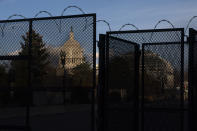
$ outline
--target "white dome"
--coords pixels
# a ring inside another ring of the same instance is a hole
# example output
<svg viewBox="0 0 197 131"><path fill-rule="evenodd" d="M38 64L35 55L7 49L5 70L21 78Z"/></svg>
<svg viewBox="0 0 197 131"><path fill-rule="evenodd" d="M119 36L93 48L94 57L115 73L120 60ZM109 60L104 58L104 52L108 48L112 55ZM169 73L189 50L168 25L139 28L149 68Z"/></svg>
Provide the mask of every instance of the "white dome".
<svg viewBox="0 0 197 131"><path fill-rule="evenodd" d="M77 40L74 39L74 32L72 30L72 26L71 28L70 34L69 38L64 44L61 48L61 51L65 53L66 54L65 59L66 60L65 63L65 69L71 69L77 66L78 65L82 64L84 61L84 56L83 51L84 51L80 44ZM62 70L62 66L63 67L61 62L61 58L59 58L59 59L58 71L63 72L59 70ZM57 74L59 74L58 72ZM62 74L61 72L60 74Z"/></svg>

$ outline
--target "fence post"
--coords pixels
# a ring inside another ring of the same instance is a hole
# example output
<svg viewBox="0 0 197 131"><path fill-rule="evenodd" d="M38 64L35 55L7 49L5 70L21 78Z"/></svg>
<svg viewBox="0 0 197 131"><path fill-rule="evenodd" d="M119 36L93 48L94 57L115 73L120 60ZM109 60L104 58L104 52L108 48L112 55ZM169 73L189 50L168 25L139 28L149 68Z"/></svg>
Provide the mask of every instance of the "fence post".
<svg viewBox="0 0 197 131"><path fill-rule="evenodd" d="M137 131L139 131L139 69L140 53L139 46L137 43L135 46L135 56L134 54L135 60L135 68L134 66L135 72L135 77L134 75L135 81L135 88L134 90L135 94L134 98L135 96L134 100L135 106L135 115L134 113L135 117L135 119L134 123L135 121L134 125L135 123L134 127L135 125L134 129Z"/></svg>
<svg viewBox="0 0 197 131"><path fill-rule="evenodd" d="M188 91L189 91L188 97L189 101L189 129L193 131L194 130L195 130L196 117L195 106L195 101L194 103L195 97L195 86L196 86L194 78L195 78L195 72L196 74L194 64L195 64L194 61L195 63L194 57L195 45L194 47L195 41L195 30L190 28L189 31L189 36L188 40L189 46L189 70L188 68L189 73L188 78L189 76L189 87Z"/></svg>
<svg viewBox="0 0 197 131"><path fill-rule="evenodd" d="M32 46L32 21L30 18L29 23L29 36L28 40L29 38L28 53L28 86L26 91L27 91L26 93L27 97L27 101L26 105L27 103L26 112L26 125L29 130L31 130L30 125L30 107L33 102L32 100L33 100L32 86L31 79L31 66L32 54L31 50Z"/></svg>
<svg viewBox="0 0 197 131"><path fill-rule="evenodd" d="M104 115L104 110L105 94L104 96L105 92L104 90L105 88L105 37L106 39L105 35L101 34L99 36L98 49L99 47L99 80L98 80L99 82L97 91L98 93L98 113L97 111L98 115L98 131L103 131L105 130L104 123L105 123L104 120L105 116Z"/></svg>

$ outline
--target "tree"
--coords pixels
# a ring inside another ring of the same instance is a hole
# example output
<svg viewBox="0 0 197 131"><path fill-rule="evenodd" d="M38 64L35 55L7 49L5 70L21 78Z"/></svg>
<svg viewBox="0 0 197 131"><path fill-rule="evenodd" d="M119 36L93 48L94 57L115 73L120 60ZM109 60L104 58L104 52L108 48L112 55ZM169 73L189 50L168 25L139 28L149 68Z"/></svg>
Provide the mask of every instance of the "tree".
<svg viewBox="0 0 197 131"><path fill-rule="evenodd" d="M15 87L26 88L28 85L28 76L29 70L31 73L31 80L32 86L42 86L44 77L45 76L47 71L47 67L49 63L48 59L49 53L48 53L44 43L41 35L33 30L32 33L32 45L30 51L31 49L31 60L30 71L28 65L28 60L20 61L12 61L11 64L11 70L13 70L15 74L14 88ZM19 52L19 56L28 56L29 54L29 32L22 36L23 42L19 43L21 44L21 51ZM21 97L21 99L24 99L22 93L21 95L21 91L17 94L17 91L15 94L19 96L16 97Z"/></svg>
<svg viewBox="0 0 197 131"><path fill-rule="evenodd" d="M8 76L8 75L4 66L2 65L0 65L0 87L4 86L3 87L9 86L8 85L8 78L7 80Z"/></svg>
<svg viewBox="0 0 197 131"><path fill-rule="evenodd" d="M75 86L88 87L92 87L93 75L93 71L90 64L87 62L85 62L81 64L76 66L76 67L72 69L72 74L71 78L72 76L73 85Z"/></svg>
<svg viewBox="0 0 197 131"><path fill-rule="evenodd" d="M9 84L8 79L8 72L7 74L6 69L4 65L0 65L0 87L7 88L8 88ZM4 105L8 103L9 99L9 91L7 90L3 91L1 91L0 94L0 105Z"/></svg>
<svg viewBox="0 0 197 131"><path fill-rule="evenodd" d="M46 70L49 63L48 59L49 53L48 53L44 43L41 35L33 30L32 33L32 40L31 53L32 57L31 62L31 73L32 81L33 85L42 85L42 81L44 77L46 74L47 70ZM16 77L15 84L17 86L25 86L27 85L28 71L28 61L12 61L11 64L12 69L14 69ZM23 42L19 43L21 44L21 51L19 52L19 56L29 55L29 33L26 33L25 37L24 35L22 36ZM20 77L17 77L18 76Z"/></svg>
<svg viewBox="0 0 197 131"><path fill-rule="evenodd" d="M75 102L80 103L89 103L90 101L88 97L89 96L88 94L90 90L93 85L92 82L93 84L93 71L91 67L91 64L87 63L89 62L85 62L81 64L72 69L72 76L71 74L72 85L75 87L72 87L72 102L77 103ZM90 88L87 88L88 87Z"/></svg>
<svg viewBox="0 0 197 131"><path fill-rule="evenodd" d="M135 65L134 61L134 57L133 54L126 54L123 56L115 56L109 60L109 68L108 66L109 72L109 84L110 88L116 89L125 88L129 87L129 89L131 85L134 85L135 70L134 65Z"/></svg>
<svg viewBox="0 0 197 131"><path fill-rule="evenodd" d="M115 55L111 57L110 58L108 68L108 81L109 91L111 92L110 96L115 98L114 99L120 98L120 91L122 88L125 92L126 91L127 96L125 97L128 101L134 98L135 94L134 95L135 83L135 67L134 52L130 52L120 55ZM117 91L119 92L119 96L118 97L118 93L112 93L112 91ZM117 98L114 97L116 96Z"/></svg>

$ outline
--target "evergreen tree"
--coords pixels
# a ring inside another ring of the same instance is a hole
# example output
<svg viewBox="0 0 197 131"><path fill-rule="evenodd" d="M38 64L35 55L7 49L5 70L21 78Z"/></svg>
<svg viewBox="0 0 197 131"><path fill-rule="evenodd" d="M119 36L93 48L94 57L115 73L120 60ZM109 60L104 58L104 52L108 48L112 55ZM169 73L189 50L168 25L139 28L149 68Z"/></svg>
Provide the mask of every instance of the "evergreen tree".
<svg viewBox="0 0 197 131"><path fill-rule="evenodd" d="M87 62L85 62L81 64L76 66L76 67L72 69L72 73L71 77L73 86L75 86L72 89L72 98L71 98L74 103L76 102L79 103L89 103L90 101L88 97L88 94L90 90L93 85L92 86L93 78L93 71L91 67L91 63L90 65L86 60L83 60ZM90 88L87 88L88 87Z"/></svg>
<svg viewBox="0 0 197 131"><path fill-rule="evenodd" d="M90 64L87 62L85 62L81 64L76 66L76 67L72 69L73 76L72 74L71 78L72 76L73 85L75 86L88 87L92 87L92 83L93 79L92 80L93 74L92 76L93 72L93 71Z"/></svg>
<svg viewBox="0 0 197 131"><path fill-rule="evenodd" d="M4 65L0 64L0 87L4 87L8 86L8 80L7 77L8 79L8 74L7 73Z"/></svg>
<svg viewBox="0 0 197 131"><path fill-rule="evenodd" d="M31 73L31 84L33 88L36 87L40 87L43 85L43 81L44 77L45 76L47 71L47 67L49 63L48 59L49 55L46 48L41 35L33 30L32 33L32 45L30 49L29 46L29 33L25 33L27 34L22 36L23 42L19 43L21 44L21 51L19 52L19 56L28 56L29 54L29 48L31 51L31 64L29 69L29 61L27 60L22 60L12 61L11 63L11 67L10 71L14 72L14 77L15 75L14 81L14 85L12 86L17 89L14 95L16 101L23 105L26 103L27 95L25 88L28 88L28 78L29 70ZM30 94L32 99L33 95L33 94Z"/></svg>
<svg viewBox="0 0 197 131"><path fill-rule="evenodd" d="M46 74L47 65L49 64L48 58L49 54L46 48L41 35L33 30L32 33L32 40L31 53L32 57L31 62L31 76L32 84L36 86L41 86L43 81L43 79ZM26 60L24 61L12 61L11 64L12 69L15 71L15 75L16 77L15 82L15 86L27 86L28 78L28 71L29 73L28 66L28 61ZM21 51L19 52L19 56L29 55L29 32L22 36L23 42L19 43L21 44Z"/></svg>
<svg viewBox="0 0 197 131"><path fill-rule="evenodd" d="M8 88L9 84L8 77L8 73L6 71L6 67L4 65L0 64L0 88ZM5 106L3 105L8 104L9 98L9 91L7 90L3 91L1 91L0 94L0 106Z"/></svg>
<svg viewBox="0 0 197 131"><path fill-rule="evenodd" d="M126 53L123 55L115 55L111 57L110 58L108 68L108 82L109 90L113 91L115 90L119 90L119 92L112 92L110 93L110 97L112 101L117 101L121 99L120 94L120 89L122 89L126 90L126 92L127 96L123 99L129 100L128 101L134 98L135 97L134 93L135 85L135 72L134 53L132 52L128 52L130 53Z"/></svg>

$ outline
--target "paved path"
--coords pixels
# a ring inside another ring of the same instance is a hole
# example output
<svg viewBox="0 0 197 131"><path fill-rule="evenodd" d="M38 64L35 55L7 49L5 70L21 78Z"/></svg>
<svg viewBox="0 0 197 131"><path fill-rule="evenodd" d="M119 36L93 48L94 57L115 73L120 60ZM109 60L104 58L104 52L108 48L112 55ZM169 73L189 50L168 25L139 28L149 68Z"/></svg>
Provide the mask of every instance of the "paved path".
<svg viewBox="0 0 197 131"><path fill-rule="evenodd" d="M72 105L68 106L63 106L43 107L39 107L41 108L36 107L31 109L30 124L31 122L32 131L61 131L65 130L70 131L77 131L81 130L86 131L90 131L91 129L91 106L89 105ZM14 108L12 109L1 109L0 112L0 125L20 125L20 126L24 125L25 121L25 108Z"/></svg>

